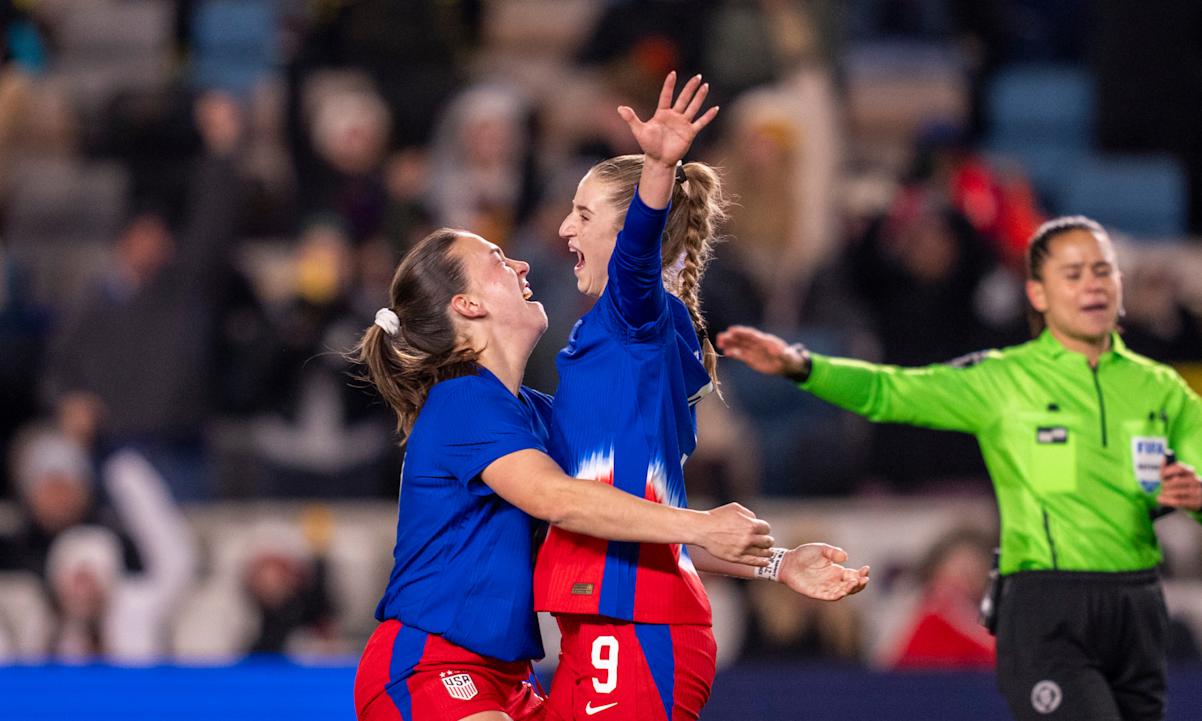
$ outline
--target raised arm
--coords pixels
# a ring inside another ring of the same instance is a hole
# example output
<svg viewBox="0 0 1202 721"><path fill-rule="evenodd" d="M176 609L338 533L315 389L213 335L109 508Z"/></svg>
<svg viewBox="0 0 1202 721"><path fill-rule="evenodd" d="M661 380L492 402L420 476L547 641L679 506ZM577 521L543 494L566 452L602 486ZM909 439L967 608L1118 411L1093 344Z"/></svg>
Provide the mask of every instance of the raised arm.
<svg viewBox="0 0 1202 721"><path fill-rule="evenodd" d="M106 489L122 521L129 531L143 561L144 570L137 578L146 607L156 613L166 614L193 580L196 569L197 551L190 526L172 499L164 481L155 468L140 454L124 449L105 462L103 475Z"/></svg>
<svg viewBox="0 0 1202 721"><path fill-rule="evenodd" d="M651 543L679 543L700 546L719 558L750 568L767 564L773 542L768 524L740 505L732 503L710 511L697 511L658 504L631 495L604 483L567 476L551 458L538 450L526 449L506 455L488 464L481 478L498 495L527 513L566 530L612 540Z"/></svg>
<svg viewBox="0 0 1202 721"><path fill-rule="evenodd" d="M625 225L618 235L609 268L609 282L614 284L614 298L619 310L631 325L636 326L653 321L658 317L664 297L662 281L661 240L675 181L676 164L683 159L697 135L718 113L718 106L712 107L698 117L709 88L698 75L691 77L673 101L677 74L673 71L665 78L655 113L646 121L641 120L631 107L618 107L619 115L626 121L644 156L637 193L627 212Z"/></svg>

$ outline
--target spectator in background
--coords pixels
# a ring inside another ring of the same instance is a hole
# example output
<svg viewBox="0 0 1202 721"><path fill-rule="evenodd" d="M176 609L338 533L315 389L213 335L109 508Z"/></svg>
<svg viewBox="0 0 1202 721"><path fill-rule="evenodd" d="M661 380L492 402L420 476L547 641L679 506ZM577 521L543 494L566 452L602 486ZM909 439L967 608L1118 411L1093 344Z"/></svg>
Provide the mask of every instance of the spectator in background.
<svg viewBox="0 0 1202 721"><path fill-rule="evenodd" d="M46 578L57 623L48 642L51 657L67 661L104 661L139 664L161 661L167 651L165 639L173 611L194 578L197 557L189 526L172 501L160 475L144 458L131 451L120 451L105 462L102 471L105 487L136 545L143 564L141 572L132 574L123 567L121 542L113 531L103 526L85 524L73 526L56 537L49 549L46 565Z"/></svg>
<svg viewBox="0 0 1202 721"><path fill-rule="evenodd" d="M1027 240L1045 218L1037 205L1034 190L1026 177L1016 167L1001 173L970 145L963 130L947 123L935 122L922 130L916 142L914 160L905 184L910 188L921 187L954 209L967 220L981 237L991 245L993 252L1011 268L1020 274Z"/></svg>
<svg viewBox="0 0 1202 721"><path fill-rule="evenodd" d="M427 149L423 146L414 146L400 149L391 154L386 162L385 179L387 191L387 204L383 230L395 256L399 257L435 228L433 218L425 192L429 184L429 159ZM395 261L385 265L389 269L395 267Z"/></svg>
<svg viewBox="0 0 1202 721"><path fill-rule="evenodd" d="M216 310L222 303L216 295L225 257L234 239L239 196L237 175L230 160L241 133L240 114L227 96L206 95L195 106L197 122L207 147L192 175L186 221L177 238L161 213L147 209L134 214L117 239L112 266L86 297L76 314L61 330L51 354L47 382L49 396L62 410L75 409L81 415L93 415L76 426L93 428L101 434L101 442L114 448L135 445L162 471L178 500L197 500L212 494L205 463L202 438L203 423L210 409L211 377L210 359L215 343Z"/></svg>
<svg viewBox="0 0 1202 721"><path fill-rule="evenodd" d="M800 72L825 68L832 38L826 33L827 9L822 2L791 0L726 0L719 3L710 3L714 8L708 22L705 50L705 64L713 70L712 81L721 94L733 97L757 87L790 82Z"/></svg>
<svg viewBox="0 0 1202 721"><path fill-rule="evenodd" d="M886 363L912 364L952 358L967 344L973 347L996 345L999 333L983 317L977 298L982 281L997 265L996 255L961 214L923 187L903 188L890 207L849 250L846 260L854 271L851 277L874 320ZM941 318L940 324L932 325L931 318Z"/></svg>
<svg viewBox="0 0 1202 721"><path fill-rule="evenodd" d="M361 0L351 3L340 2L308 4L305 11L296 12L286 31L294 33L293 41L284 46L294 48L287 72L292 89L289 114L302 177L308 174L309 165L298 121L302 90L314 73L329 69L355 69L367 74L389 108L393 108L389 133L398 147L420 146L429 142L437 113L461 82L461 62L477 45L482 8L481 0L453 0L438 3L400 2L393 0Z"/></svg>
<svg viewBox="0 0 1202 721"><path fill-rule="evenodd" d="M977 290L995 262L986 245L965 218L919 186L901 191L889 211L871 226L863 239L849 250L846 261L855 288L874 321L874 330L881 343L883 364L913 365L948 360L963 354L963 347L992 347L1000 340L978 313ZM891 425L873 428L872 471L898 490L914 491L922 484L976 479L981 492L987 489L985 472L975 442L967 436L940 435L925 429Z"/></svg>
<svg viewBox="0 0 1202 721"><path fill-rule="evenodd" d="M35 301L24 267L7 252L6 242L0 237L0 349L0 397L5 399L0 405L0 459L7 457L11 440L19 427L36 414L38 407L36 388L40 372L40 359L43 355L50 324L50 310ZM12 495L5 491L16 490L7 480L7 469L0 465L0 498Z"/></svg>
<svg viewBox="0 0 1202 721"><path fill-rule="evenodd" d="M1125 276L1125 314L1122 320L1125 340L1134 351L1169 362L1197 362L1202 359L1202 331L1199 320L1182 302L1182 289L1179 277L1166 263L1137 263Z"/></svg>
<svg viewBox="0 0 1202 721"><path fill-rule="evenodd" d="M333 530L328 512L323 507L308 507L293 521L270 515L228 525L224 533L208 535L211 572L185 602L172 629L172 644L177 657L186 661L233 663L247 654L281 653L293 656L327 656L352 652L339 630L327 572L327 552Z"/></svg>
<svg viewBox="0 0 1202 721"><path fill-rule="evenodd" d="M777 86L750 91L736 101L722 158L733 195L738 198L739 212L733 213L726 229L737 241L727 247L719 263L736 265L748 276L763 304L762 321L772 327L795 328L803 312L802 303L814 272L838 250L835 195L842 152L836 120L837 105L827 75L817 69L812 73L798 73Z"/></svg>
<svg viewBox="0 0 1202 721"><path fill-rule="evenodd" d="M247 542L248 552L242 566L242 585L245 599L249 606L256 631L245 650L251 653L298 653L307 649L311 651L333 643L333 608L327 589L324 557L320 552L320 545L305 537L296 525L265 522L254 529Z"/></svg>
<svg viewBox="0 0 1202 721"><path fill-rule="evenodd" d="M525 220L533 201L536 184L529 127L530 115L526 102L515 90L497 85L479 85L466 90L453 100L442 115L431 146L430 204L437 225L474 229L505 248L516 226Z"/></svg>
<svg viewBox="0 0 1202 721"><path fill-rule="evenodd" d="M598 160L612 155L637 152L637 146L631 146L624 127L608 118L614 105L651 102L647 94L667 72L688 67L704 75L711 83L710 101L723 106L750 89L782 82L809 99L813 98L796 78L822 66L832 44L825 20L833 14L827 4L790 0L727 0L720 2L693 0L623 0L607 3L576 57L583 65L601 67L613 102L603 102L590 114L597 132L586 154ZM695 150L704 153L705 141Z"/></svg>
<svg viewBox="0 0 1202 721"><path fill-rule="evenodd" d="M646 89L657 87L658 80L674 69L691 68L708 77L711 69L705 66L704 41L708 36L705 30L715 4L698 0L679 0L675 2L660 2L656 0L622 0L607 4L577 56L578 61L587 66L609 66L613 78L621 78L625 97L640 98L646 94ZM711 100L720 100L716 88Z"/></svg>
<svg viewBox="0 0 1202 721"><path fill-rule="evenodd" d="M31 71L39 70L42 62L40 41L33 27L24 14L13 6L12 0L0 0L0 152L0 157L8 157L13 149L11 139L25 109ZM22 36L35 39L35 45L22 47L20 40ZM0 167L0 191L3 190L3 167Z"/></svg>
<svg viewBox="0 0 1202 721"><path fill-rule="evenodd" d="M242 224L245 234L255 237L284 235L293 231L298 211L296 170L288 150L283 115L283 89L276 84L266 83L255 88L247 102L247 128L238 158L239 170L244 175L248 198Z"/></svg>
<svg viewBox="0 0 1202 721"><path fill-rule="evenodd" d="M97 487L91 460L84 447L69 436L47 427L31 426L21 432L14 443L9 465L16 484L22 513L20 525L16 533L0 540L0 570L24 571L42 579L46 578L47 558L51 546L64 531L83 525L103 526L117 533L122 540L121 567L135 572L141 569L141 561L134 546L122 532L120 519L116 517L103 490Z"/></svg>
<svg viewBox="0 0 1202 721"><path fill-rule="evenodd" d="M995 639L978 620L980 603L987 587L994 539L976 529L960 529L945 535L928 550L918 569L922 587L922 595L909 626L889 665L897 669L993 669L995 662Z"/></svg>
<svg viewBox="0 0 1202 721"><path fill-rule="evenodd" d="M336 349L352 346L361 327L367 323L375 309L357 310L356 253L370 253L370 244L355 250L346 230L335 215L317 218L305 229L295 253L295 293L275 319L267 384L270 412L258 420L254 432L259 455L266 468L266 486L257 491L274 496L326 496L359 497L394 492L399 456L392 439L391 415L369 392L348 382L354 370Z"/></svg>
<svg viewBox="0 0 1202 721"><path fill-rule="evenodd" d="M819 30L826 8L819 3L790 0L727 0L720 2L693 0L623 0L607 4L577 57L585 65L606 65L637 98L672 69L694 68L712 82L710 100L722 104L754 86L770 84L788 76L800 60L822 58L830 38Z"/></svg>
<svg viewBox="0 0 1202 721"><path fill-rule="evenodd" d="M42 579L24 573L0 572L0 665L16 663L44 662L48 655L46 640L50 635L52 614L46 602Z"/></svg>
<svg viewBox="0 0 1202 721"><path fill-rule="evenodd" d="M313 78L307 91L310 109L310 140L316 155L315 161L300 177L300 207L311 213L335 213L346 223L351 238L357 244L383 229L388 203L384 165L389 140L390 110L368 80L356 74L326 74Z"/></svg>

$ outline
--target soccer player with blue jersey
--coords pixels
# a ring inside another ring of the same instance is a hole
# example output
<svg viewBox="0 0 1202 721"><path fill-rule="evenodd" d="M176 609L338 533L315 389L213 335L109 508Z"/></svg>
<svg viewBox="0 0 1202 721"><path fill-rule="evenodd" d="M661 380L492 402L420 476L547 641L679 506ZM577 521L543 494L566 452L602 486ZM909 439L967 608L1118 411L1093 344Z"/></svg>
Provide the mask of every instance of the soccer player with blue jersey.
<svg viewBox="0 0 1202 721"><path fill-rule="evenodd" d="M694 512L637 499L609 486L569 477L545 454L551 399L520 384L528 357L548 323L541 304L532 300L527 264L506 258L496 245L465 231L442 229L423 239L402 261L391 284L389 306L380 310L355 352L370 380L398 415L398 430L407 434L407 452L402 473L394 567L376 615L381 622L363 653L355 683L356 712L361 720L500 721L538 717L545 708L527 683L531 659L544 655L532 606L532 539L537 517L566 530L628 541L699 543L715 554L751 568L765 564L772 541L767 524L736 503L708 512Z"/></svg>
<svg viewBox="0 0 1202 721"><path fill-rule="evenodd" d="M655 115L644 123L628 106L618 109L644 152L598 163L582 180L560 232L577 256L577 288L597 301L576 325L558 360L560 382L551 421L551 456L572 476L594 480L669 508L686 506L683 465L696 446L695 404L714 388L715 351L707 340L697 301L698 285L723 206L717 173L700 162L677 167L696 135L717 115L717 106L700 113L708 87L693 76L674 100L674 72L665 79ZM781 580L799 593L832 601L865 587L868 569L844 569L845 552L822 543L772 551L771 565L761 568L724 562L702 549L687 550L682 544L589 538L562 526L550 529L535 569L535 608L555 613L563 635L562 650L548 705L551 715L563 719L667 721L695 720L709 695L716 658L710 606L696 570Z"/></svg>

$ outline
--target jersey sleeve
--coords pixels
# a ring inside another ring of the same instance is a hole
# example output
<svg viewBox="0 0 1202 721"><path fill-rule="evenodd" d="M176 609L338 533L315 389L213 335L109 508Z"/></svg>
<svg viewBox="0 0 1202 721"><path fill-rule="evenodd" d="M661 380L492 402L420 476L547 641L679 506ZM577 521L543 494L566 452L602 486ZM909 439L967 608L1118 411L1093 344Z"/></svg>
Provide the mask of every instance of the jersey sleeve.
<svg viewBox="0 0 1202 721"><path fill-rule="evenodd" d="M493 492L480 478L483 471L493 462L511 453L527 449L547 452L545 443L533 430L530 410L503 388L473 379L459 384L452 392L444 394L440 399L437 418L439 433L438 455L440 464L471 492L480 495L488 495Z"/></svg>
<svg viewBox="0 0 1202 721"><path fill-rule="evenodd" d="M985 354L966 361L915 368L904 368L812 354L810 377L799 387L833 404L877 422L893 422L939 429L977 433L993 424L1000 405L992 392L988 364L998 362L991 359L992 354Z"/></svg>
<svg viewBox="0 0 1202 721"><path fill-rule="evenodd" d="M1175 385L1166 413L1169 421L1168 436L1169 445L1181 461L1197 468L1202 468L1202 400L1185 382L1177 373L1172 372L1171 382ZM1202 512L1190 512L1191 516L1202 524Z"/></svg>
<svg viewBox="0 0 1202 721"><path fill-rule="evenodd" d="M609 265L607 290L610 294L618 316L629 326L635 329L657 321L663 313L666 303L666 294L662 279L661 241L670 207L659 210L648 207L640 198L636 189L623 226L618 235Z"/></svg>

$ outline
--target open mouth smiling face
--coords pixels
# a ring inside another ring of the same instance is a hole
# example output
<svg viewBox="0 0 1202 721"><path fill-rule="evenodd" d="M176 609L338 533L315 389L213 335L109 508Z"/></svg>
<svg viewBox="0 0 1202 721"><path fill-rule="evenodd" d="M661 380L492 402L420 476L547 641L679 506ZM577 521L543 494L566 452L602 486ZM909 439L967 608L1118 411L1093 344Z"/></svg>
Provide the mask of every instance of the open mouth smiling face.
<svg viewBox="0 0 1202 721"><path fill-rule="evenodd" d="M581 180L572 203L572 209L561 224L559 231L560 237L567 241L569 250L576 255L576 263L573 269L579 291L593 297L599 296L606 286L608 279L608 265L615 245L620 216L619 210L615 209L609 198L610 187L590 173Z"/></svg>

